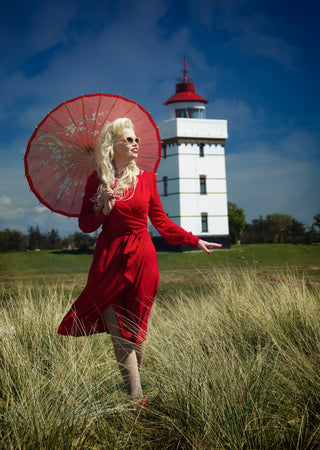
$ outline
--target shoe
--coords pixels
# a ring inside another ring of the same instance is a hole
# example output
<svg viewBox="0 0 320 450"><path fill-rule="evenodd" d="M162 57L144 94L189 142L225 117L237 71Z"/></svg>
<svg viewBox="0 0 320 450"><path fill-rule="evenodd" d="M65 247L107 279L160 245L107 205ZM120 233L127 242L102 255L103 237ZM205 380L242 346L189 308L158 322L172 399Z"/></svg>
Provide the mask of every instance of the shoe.
<svg viewBox="0 0 320 450"><path fill-rule="evenodd" d="M149 406L149 402L146 400L142 400L137 404L136 408L137 410L140 409L144 408ZM145 396L142 398L146 399L147 397Z"/></svg>

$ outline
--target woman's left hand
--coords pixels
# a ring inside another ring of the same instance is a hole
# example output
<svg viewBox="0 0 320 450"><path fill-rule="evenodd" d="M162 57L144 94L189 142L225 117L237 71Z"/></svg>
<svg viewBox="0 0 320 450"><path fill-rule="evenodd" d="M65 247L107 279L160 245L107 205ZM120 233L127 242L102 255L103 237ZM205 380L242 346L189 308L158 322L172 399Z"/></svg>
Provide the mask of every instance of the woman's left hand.
<svg viewBox="0 0 320 450"><path fill-rule="evenodd" d="M208 254L210 254L211 253L209 249L216 247L217 248L221 248L222 246L222 244L221 244L210 242L205 241L200 239L198 243L198 248L204 251Z"/></svg>
<svg viewBox="0 0 320 450"><path fill-rule="evenodd" d="M107 188L104 195L104 206L102 210L102 211L104 215L108 215L111 211L113 208L115 203L114 190L110 188Z"/></svg>

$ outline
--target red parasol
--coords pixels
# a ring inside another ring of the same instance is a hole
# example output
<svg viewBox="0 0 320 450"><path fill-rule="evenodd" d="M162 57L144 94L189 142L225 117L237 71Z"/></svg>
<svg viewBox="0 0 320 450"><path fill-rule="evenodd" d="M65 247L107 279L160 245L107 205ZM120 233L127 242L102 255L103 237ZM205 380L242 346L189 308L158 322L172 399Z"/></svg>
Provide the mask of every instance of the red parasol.
<svg viewBox="0 0 320 450"><path fill-rule="evenodd" d="M128 117L133 123L136 134L141 140L139 155L136 161L139 168L148 171L156 171L161 157L161 141L157 126L149 113L136 103L123 97L101 93L81 96L63 103L48 114L35 130L28 144L24 159L26 176L31 189L41 203L53 211L71 217L78 217L80 212L86 183L89 176L95 168L94 150L97 143L99 132L106 122L110 122L121 117Z"/></svg>

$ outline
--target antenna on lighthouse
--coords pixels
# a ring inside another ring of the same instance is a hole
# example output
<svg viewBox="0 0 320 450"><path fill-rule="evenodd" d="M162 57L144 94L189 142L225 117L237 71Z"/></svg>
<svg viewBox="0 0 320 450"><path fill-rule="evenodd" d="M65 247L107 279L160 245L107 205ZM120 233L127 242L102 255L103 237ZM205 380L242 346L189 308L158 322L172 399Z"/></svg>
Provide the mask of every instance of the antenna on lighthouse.
<svg viewBox="0 0 320 450"><path fill-rule="evenodd" d="M199 107L205 111L204 104L209 103L206 99L202 97L195 92L195 85L192 81L188 74L188 66L190 66L190 62L186 61L186 57L184 55L184 60L180 63L183 64L183 70L181 71L184 77L178 78L178 82L176 85L176 93L167 100L164 104L166 105L175 104L173 108L170 107L170 111L175 109L180 107L179 103L184 102L193 103L187 107L195 108L195 102L199 105L196 106L197 109ZM170 116L172 114L169 112ZM190 117L189 115L186 117ZM191 117L195 117L194 115Z"/></svg>
<svg viewBox="0 0 320 450"><path fill-rule="evenodd" d="M190 62L187 62L184 54L184 58L183 62L181 62L184 66L184 68L181 72L183 73L183 78L180 79L180 81L185 82L190 82L191 80L191 78L187 75L188 71L186 67L186 66L190 66Z"/></svg>

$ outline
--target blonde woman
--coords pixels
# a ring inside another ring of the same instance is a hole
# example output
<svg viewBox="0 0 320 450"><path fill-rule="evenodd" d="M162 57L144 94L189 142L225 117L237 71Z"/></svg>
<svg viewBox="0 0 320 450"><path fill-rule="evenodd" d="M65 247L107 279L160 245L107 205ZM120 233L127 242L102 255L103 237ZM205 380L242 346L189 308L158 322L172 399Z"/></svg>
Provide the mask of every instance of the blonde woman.
<svg viewBox="0 0 320 450"><path fill-rule="evenodd" d="M129 119L121 118L105 126L101 132L96 151L97 169L88 179L79 220L79 227L83 232L88 233L95 231L102 225L102 230L98 238L86 286L60 325L58 332L63 335L81 336L104 332L110 333L116 357L128 394L137 398L143 398L140 377L140 370L143 362L149 314L158 288L159 276L156 252L149 234L147 224L148 216L161 235L171 244L198 247L208 253L210 248L222 246L204 241L181 228L168 218L162 207L157 188L156 177L154 173L139 170L135 161L138 156L140 139L135 135L132 123Z"/></svg>

